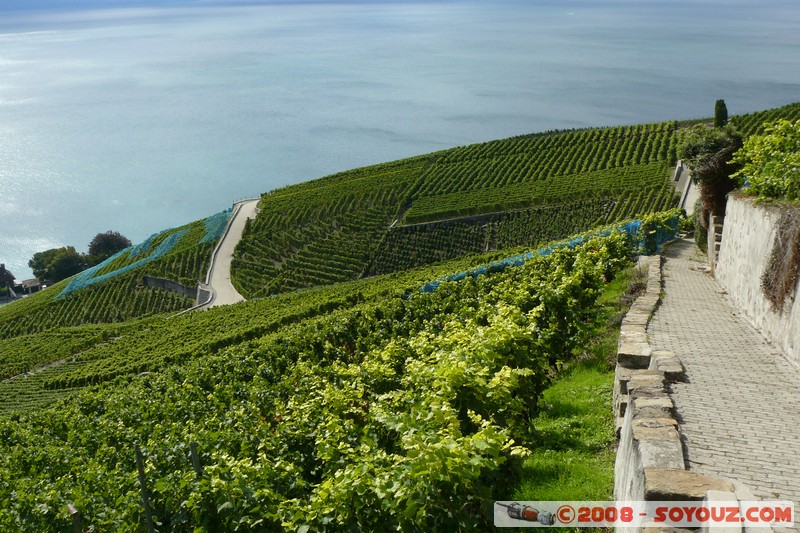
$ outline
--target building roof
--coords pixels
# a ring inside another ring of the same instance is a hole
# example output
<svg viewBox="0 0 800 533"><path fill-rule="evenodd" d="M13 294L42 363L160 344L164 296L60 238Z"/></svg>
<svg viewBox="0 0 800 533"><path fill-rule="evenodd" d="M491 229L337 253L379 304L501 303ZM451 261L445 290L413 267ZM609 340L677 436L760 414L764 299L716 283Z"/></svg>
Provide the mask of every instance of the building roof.
<svg viewBox="0 0 800 533"><path fill-rule="evenodd" d="M13 274L5 268L5 264L0 264L0 283L7 284L5 283L13 284L15 279Z"/></svg>
<svg viewBox="0 0 800 533"><path fill-rule="evenodd" d="M28 289L34 287L40 286L41 282L37 279L32 279L23 280L20 284L24 287L22 288Z"/></svg>

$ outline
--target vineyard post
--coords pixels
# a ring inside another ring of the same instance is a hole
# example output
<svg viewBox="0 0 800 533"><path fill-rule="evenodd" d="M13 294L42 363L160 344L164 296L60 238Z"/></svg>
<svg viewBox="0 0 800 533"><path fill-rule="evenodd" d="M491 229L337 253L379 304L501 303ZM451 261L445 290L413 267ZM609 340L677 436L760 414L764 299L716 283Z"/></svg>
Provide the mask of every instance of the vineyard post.
<svg viewBox="0 0 800 533"><path fill-rule="evenodd" d="M194 468L198 476L201 477L203 473L203 469L199 459L197 448L197 442L190 442L190 450L191 460Z"/></svg>
<svg viewBox="0 0 800 533"><path fill-rule="evenodd" d="M71 503L66 506L72 518L75 533L82 533L83 531L80 514L76 507Z"/></svg>
<svg viewBox="0 0 800 533"><path fill-rule="evenodd" d="M149 533L155 533L146 484L143 462L143 456L139 444L135 444L136 463L138 472L138 476L142 493L143 504L147 529Z"/></svg>
<svg viewBox="0 0 800 533"><path fill-rule="evenodd" d="M207 518L208 522L206 525L209 530L219 530L219 519L217 510L212 501L207 501ZM193 467L197 475L198 480L202 479L203 473L203 468L199 458L197 442L190 442L190 455Z"/></svg>

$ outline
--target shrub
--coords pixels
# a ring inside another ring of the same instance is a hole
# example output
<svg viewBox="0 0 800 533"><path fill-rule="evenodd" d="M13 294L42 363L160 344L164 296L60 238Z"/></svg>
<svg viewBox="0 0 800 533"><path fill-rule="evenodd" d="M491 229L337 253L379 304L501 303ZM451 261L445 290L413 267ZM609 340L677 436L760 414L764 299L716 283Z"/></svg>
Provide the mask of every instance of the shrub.
<svg viewBox="0 0 800 533"><path fill-rule="evenodd" d="M746 187L749 192L761 198L783 198L791 200L800 199L800 119L793 122L783 119L766 126L764 135L753 136L749 137L742 148L734 154L734 161L741 165L741 170L732 175L740 185Z"/></svg>

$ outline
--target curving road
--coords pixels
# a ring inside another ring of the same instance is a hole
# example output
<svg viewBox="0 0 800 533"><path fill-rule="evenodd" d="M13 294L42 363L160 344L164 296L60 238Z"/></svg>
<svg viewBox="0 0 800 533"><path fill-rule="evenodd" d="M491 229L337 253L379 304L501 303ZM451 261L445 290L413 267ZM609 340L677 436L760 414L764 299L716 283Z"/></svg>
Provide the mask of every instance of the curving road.
<svg viewBox="0 0 800 533"><path fill-rule="evenodd" d="M200 308L202 309L231 304L246 300L236 289L231 282L231 264L235 248L241 239L245 224L247 219L255 218L257 211L258 199L241 201L234 205L232 216L224 234L217 246L212 257L212 263L207 276L207 283L212 294L211 300Z"/></svg>

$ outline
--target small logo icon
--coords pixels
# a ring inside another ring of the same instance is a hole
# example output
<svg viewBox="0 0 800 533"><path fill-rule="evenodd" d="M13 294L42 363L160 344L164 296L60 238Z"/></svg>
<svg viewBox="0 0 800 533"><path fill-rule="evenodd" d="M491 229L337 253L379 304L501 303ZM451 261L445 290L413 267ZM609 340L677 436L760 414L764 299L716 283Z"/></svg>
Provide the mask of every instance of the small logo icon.
<svg viewBox="0 0 800 533"><path fill-rule="evenodd" d="M548 527L555 523L555 516L553 513L546 511L541 511L530 506L514 502L509 505L504 503L496 502L497 505L506 508L508 516L513 519L531 522L537 522Z"/></svg>

